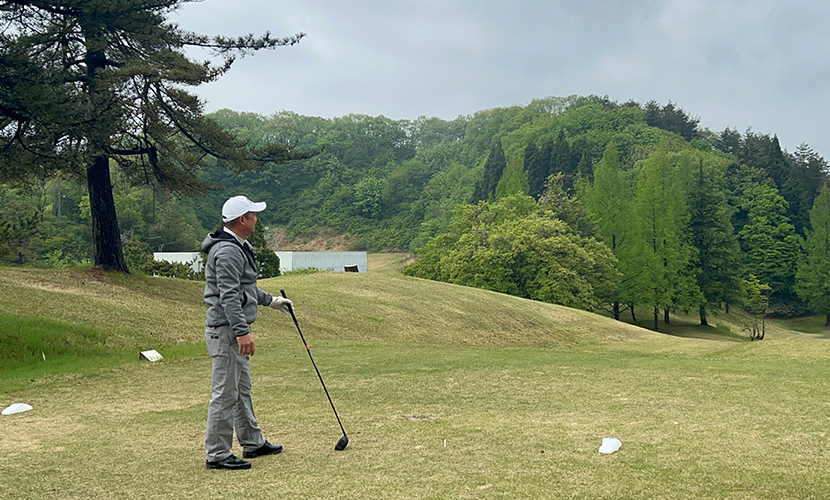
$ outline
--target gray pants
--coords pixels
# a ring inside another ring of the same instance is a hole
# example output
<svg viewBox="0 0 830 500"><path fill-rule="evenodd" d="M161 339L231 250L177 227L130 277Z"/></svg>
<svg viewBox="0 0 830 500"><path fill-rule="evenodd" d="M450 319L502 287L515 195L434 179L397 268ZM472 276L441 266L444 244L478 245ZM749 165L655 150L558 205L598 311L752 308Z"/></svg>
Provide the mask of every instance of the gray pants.
<svg viewBox="0 0 830 500"><path fill-rule="evenodd" d="M205 338L209 353L212 359L212 394L209 406L205 438L206 456L208 461L219 461L231 455L234 429L238 440L244 451L254 451L265 443L253 410L251 395L251 377L248 357L240 355L237 340L229 326L205 328Z"/></svg>

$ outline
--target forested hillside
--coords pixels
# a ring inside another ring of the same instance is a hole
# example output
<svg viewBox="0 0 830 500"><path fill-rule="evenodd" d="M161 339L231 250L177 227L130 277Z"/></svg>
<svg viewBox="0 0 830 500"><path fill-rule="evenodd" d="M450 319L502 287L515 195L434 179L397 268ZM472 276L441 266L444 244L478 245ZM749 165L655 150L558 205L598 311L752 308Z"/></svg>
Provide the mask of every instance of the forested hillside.
<svg viewBox="0 0 830 500"><path fill-rule="evenodd" d="M527 105L487 110L449 121L433 118L402 120L356 115L327 119L282 112L269 116L220 110L209 117L252 147L282 142L301 152L318 152L312 158L241 173L211 165L200 176L218 189L188 199L172 195L141 179L125 177L114 165L115 202L127 255L153 250L195 250L204 233L218 225L218 208L226 197L241 193L270 205L260 217L265 226L284 229L287 240L341 235L352 249L414 251L420 258L408 273L589 309L608 306L616 316L636 305L646 305L667 319L671 308L699 308L704 322L706 306L745 303L747 279L763 286L781 314L796 314L807 311L812 296L830 293L815 273L797 269L810 253L821 253L811 225L811 209L825 182L828 163L805 144L793 152L782 150L775 135L729 129L719 132L699 128L699 121L672 103L616 103L603 97L576 97L536 99ZM53 178L0 188L0 258L7 263L61 266L89 259L89 200L83 186Z"/></svg>

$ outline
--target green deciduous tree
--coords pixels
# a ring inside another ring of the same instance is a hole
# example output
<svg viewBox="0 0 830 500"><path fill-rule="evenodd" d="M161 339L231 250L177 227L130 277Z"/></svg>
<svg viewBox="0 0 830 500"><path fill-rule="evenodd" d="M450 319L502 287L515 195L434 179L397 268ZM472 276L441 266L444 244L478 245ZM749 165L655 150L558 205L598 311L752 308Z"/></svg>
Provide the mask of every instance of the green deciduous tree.
<svg viewBox="0 0 830 500"><path fill-rule="evenodd" d="M752 320L747 330L750 330L750 340L762 340L765 335L765 319L768 313L769 307L769 299L771 288L767 285L760 282L753 274L749 274L748 279L744 280L743 286L746 292L743 302L746 309L752 316ZM761 323L759 326L759 319Z"/></svg>
<svg viewBox="0 0 830 500"><path fill-rule="evenodd" d="M287 147L270 144L255 151L202 115L202 103L183 88L213 81L229 70L236 58L260 50L297 43L304 34L278 39L271 36L211 37L189 32L168 21L168 15L191 0L11 0L0 2L0 20L4 27L0 37L0 150L0 180L53 176L59 173L86 180L89 193L94 262L106 270L129 272L124 260L110 177L110 161L118 162L130 178L137 182L154 182L173 192L194 192L210 187L193 174L209 160L240 170L259 166L265 161L284 162L296 157ZM217 65L190 60L184 52L189 46L209 49L221 59Z"/></svg>
<svg viewBox="0 0 830 500"><path fill-rule="evenodd" d="M815 313L826 314L826 327L830 327L830 188L825 185L820 194L816 199L810 213L810 228L807 232L807 237L804 243L804 255L798 266L795 289L799 296L808 302Z"/></svg>
<svg viewBox="0 0 830 500"><path fill-rule="evenodd" d="M773 293L785 298L792 296L797 264L801 247L801 239L796 233L786 214L788 204L775 188L767 185L760 185L746 191L742 204L748 215L748 221L740 231L739 236L748 272L756 276L760 282L769 285Z"/></svg>
<svg viewBox="0 0 830 500"><path fill-rule="evenodd" d="M520 161L510 161L503 173L502 177L498 184L496 189L495 198L497 199L516 194L527 194L529 189L528 180L525 172Z"/></svg>
<svg viewBox="0 0 830 500"><path fill-rule="evenodd" d="M530 196L521 194L507 197L493 203L457 206L453 219L451 232L432 239L420 251L416 262L404 270L410 275L492 290L517 296L591 310L603 302L614 292L619 276L615 268L615 259L609 249L592 238L584 238L576 234L568 225L554 217L552 213L538 206Z"/></svg>

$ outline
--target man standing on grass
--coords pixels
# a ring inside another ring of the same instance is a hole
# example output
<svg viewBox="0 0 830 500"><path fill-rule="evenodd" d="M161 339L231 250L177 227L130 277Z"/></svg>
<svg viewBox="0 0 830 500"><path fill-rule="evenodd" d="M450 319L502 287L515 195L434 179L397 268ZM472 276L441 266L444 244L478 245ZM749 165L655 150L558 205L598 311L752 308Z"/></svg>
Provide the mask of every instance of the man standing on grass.
<svg viewBox="0 0 830 500"><path fill-rule="evenodd" d="M246 239L253 233L257 220L256 213L267 208L264 202L254 203L244 196L236 196L227 200L222 209L223 228L205 238L200 247L208 256L205 271L205 285L204 300L207 305L205 338L212 361L212 394L209 406L205 440L207 469L249 469L251 464L231 454L234 430L243 449L243 458L249 458L280 453L284 447L266 441L257 423L252 406L249 358L255 351L250 325L256 318L258 305L267 306L286 312L291 303L288 299L274 296L257 288L258 271L252 248Z"/></svg>

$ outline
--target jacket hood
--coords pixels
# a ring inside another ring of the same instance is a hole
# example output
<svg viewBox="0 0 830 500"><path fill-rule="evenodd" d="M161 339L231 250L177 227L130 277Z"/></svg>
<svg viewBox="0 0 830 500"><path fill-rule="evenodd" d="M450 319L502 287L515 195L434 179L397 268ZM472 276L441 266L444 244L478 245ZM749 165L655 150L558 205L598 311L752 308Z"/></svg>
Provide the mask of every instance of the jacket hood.
<svg viewBox="0 0 830 500"><path fill-rule="evenodd" d="M235 238L221 228L214 233L208 234L201 244L201 248L204 253L209 253L211 247L220 241L231 241L236 242Z"/></svg>

